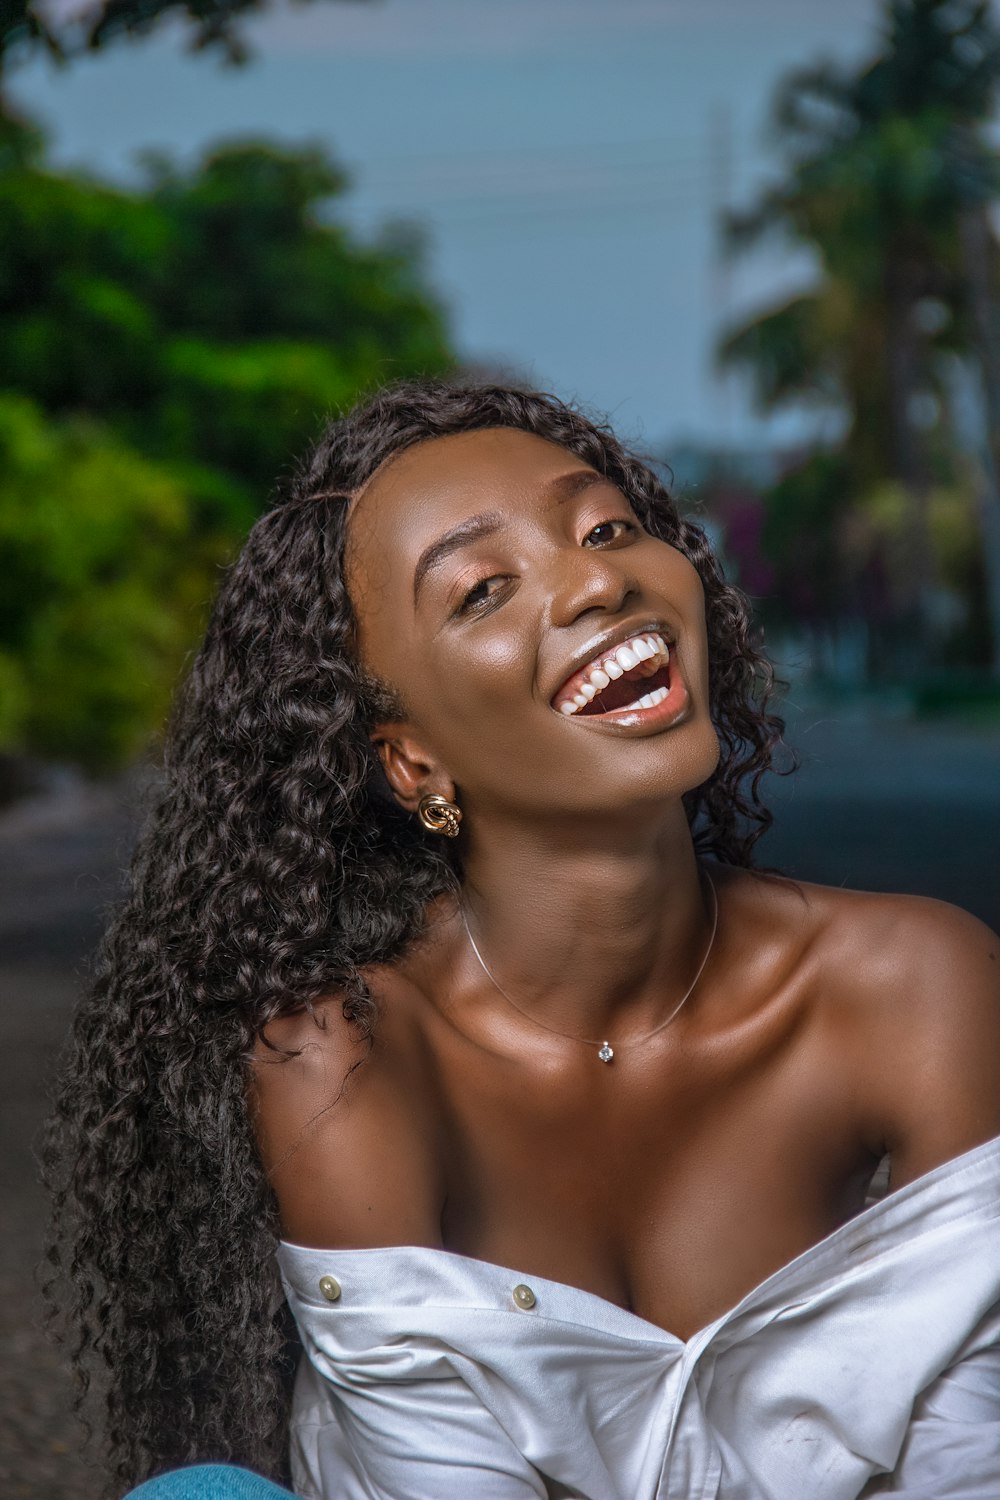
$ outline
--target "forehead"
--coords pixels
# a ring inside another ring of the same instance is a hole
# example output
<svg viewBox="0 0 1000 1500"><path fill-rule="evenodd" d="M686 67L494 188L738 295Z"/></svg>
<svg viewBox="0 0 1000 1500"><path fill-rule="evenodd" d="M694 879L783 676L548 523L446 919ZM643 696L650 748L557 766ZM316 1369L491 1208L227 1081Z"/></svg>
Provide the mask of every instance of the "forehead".
<svg viewBox="0 0 1000 1500"><path fill-rule="evenodd" d="M424 547L448 529L485 510L499 510L512 516L537 510L552 483L566 475L593 472L592 468L560 445L528 433L507 429L489 429L425 440L386 463L364 487L354 503L349 527L351 563L363 567L377 557L384 567L412 566Z"/></svg>

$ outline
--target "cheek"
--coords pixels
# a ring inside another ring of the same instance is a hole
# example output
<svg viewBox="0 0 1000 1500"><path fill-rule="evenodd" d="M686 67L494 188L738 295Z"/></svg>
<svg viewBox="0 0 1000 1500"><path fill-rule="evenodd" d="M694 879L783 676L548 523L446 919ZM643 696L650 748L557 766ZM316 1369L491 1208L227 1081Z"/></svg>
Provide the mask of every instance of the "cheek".
<svg viewBox="0 0 1000 1500"><path fill-rule="evenodd" d="M684 635L704 648L707 641L707 626L704 589L700 574L693 564L681 553L674 551L673 578L671 593L679 612L681 629Z"/></svg>
<svg viewBox="0 0 1000 1500"><path fill-rule="evenodd" d="M420 670L419 691L413 695L410 709L452 775L465 790L487 798L502 789L505 798L511 793L511 779L523 784L530 768L540 785L546 781L544 766L554 765L561 726L543 698L537 679L535 599L529 602L526 590L521 609L512 604L468 627L447 632L426 653Z"/></svg>
<svg viewBox="0 0 1000 1500"><path fill-rule="evenodd" d="M675 548L670 549L678 601L686 615L704 618L704 590L700 574L692 561L682 552Z"/></svg>
<svg viewBox="0 0 1000 1500"><path fill-rule="evenodd" d="M482 628L450 633L450 639L440 641L425 662L423 681L431 714L445 729L471 723L483 730L488 724L492 734L500 724L509 722L515 708L522 714L534 691L534 653L526 649L523 631L518 631L516 611L510 610L504 619L482 620Z"/></svg>

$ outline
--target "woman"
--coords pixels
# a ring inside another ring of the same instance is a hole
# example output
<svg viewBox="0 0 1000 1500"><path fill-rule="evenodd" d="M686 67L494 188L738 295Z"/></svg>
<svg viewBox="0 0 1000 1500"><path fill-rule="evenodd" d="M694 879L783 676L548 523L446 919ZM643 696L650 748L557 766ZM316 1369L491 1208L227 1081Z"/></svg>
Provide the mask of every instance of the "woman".
<svg viewBox="0 0 1000 1500"><path fill-rule="evenodd" d="M996 937L970 916L937 902L801 885L750 870L752 843L770 820L757 792L781 735L743 597L724 582L701 529L680 517L660 483L612 437L551 398L494 387L391 389L329 430L289 495L259 522L225 582L168 744L166 778L63 1075L54 1148L82 1342L110 1363L110 1433L123 1483L180 1464L225 1458L282 1477L291 1360L279 1272L305 1348L291 1405L291 1478L309 1500L556 1496L854 1500L860 1493L989 1496L1000 1492L1000 1015ZM891 1196L861 1213L875 1164L891 1153Z"/></svg>

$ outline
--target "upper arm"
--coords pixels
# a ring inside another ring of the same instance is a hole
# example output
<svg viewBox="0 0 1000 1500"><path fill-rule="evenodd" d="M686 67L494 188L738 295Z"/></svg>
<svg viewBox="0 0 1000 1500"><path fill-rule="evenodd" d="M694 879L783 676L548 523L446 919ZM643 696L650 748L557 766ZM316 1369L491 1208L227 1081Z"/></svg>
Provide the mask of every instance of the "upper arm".
<svg viewBox="0 0 1000 1500"><path fill-rule="evenodd" d="M886 1144L892 1155L893 1189L1000 1133L1000 938L964 910L936 900L893 897L883 910L882 947L873 954L876 977L884 987L872 1007L873 1020L867 1040L872 1052L867 1066L880 1096Z"/></svg>
<svg viewBox="0 0 1000 1500"><path fill-rule="evenodd" d="M399 1244L440 1245L440 1216L443 1193L433 1113L417 1058L404 1056L390 1046L359 1041L343 1018L335 1000L308 1014L285 1017L267 1029L272 1047L258 1045L252 1065L248 1094L257 1142L267 1177L277 1197L283 1237L295 1243L328 1248Z"/></svg>

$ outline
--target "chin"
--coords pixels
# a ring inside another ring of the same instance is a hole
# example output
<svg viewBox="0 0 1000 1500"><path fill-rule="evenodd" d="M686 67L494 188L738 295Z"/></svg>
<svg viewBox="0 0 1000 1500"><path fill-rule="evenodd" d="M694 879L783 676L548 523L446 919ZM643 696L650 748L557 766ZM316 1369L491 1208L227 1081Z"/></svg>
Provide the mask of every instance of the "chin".
<svg viewBox="0 0 1000 1500"><path fill-rule="evenodd" d="M681 798L706 784L718 769L721 759L721 744L714 725L699 713L665 740L663 770L659 791L661 799Z"/></svg>

